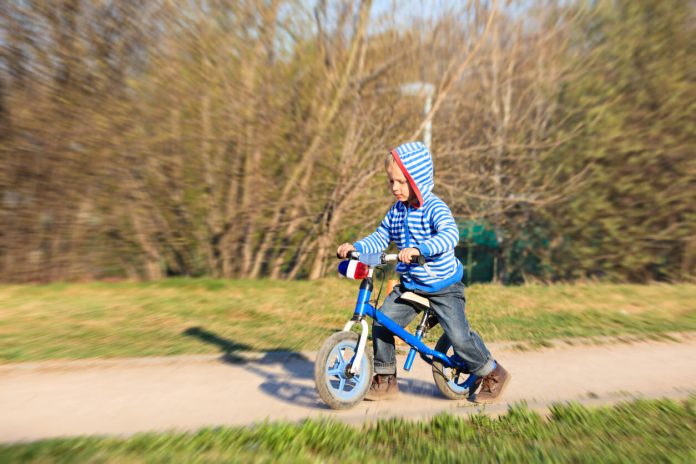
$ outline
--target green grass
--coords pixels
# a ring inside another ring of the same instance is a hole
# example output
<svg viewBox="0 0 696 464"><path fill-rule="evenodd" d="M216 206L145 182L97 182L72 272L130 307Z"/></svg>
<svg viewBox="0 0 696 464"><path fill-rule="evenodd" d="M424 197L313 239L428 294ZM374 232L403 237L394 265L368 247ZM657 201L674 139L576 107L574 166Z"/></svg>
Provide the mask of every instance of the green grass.
<svg viewBox="0 0 696 464"><path fill-rule="evenodd" d="M76 463L125 462L221 462L323 462L327 463L362 462L604 462L614 463L695 462L696 452L696 397L680 403L669 400L643 400L594 409L572 404L554 406L546 419L522 406L515 406L505 415L495 418L479 414L468 418L440 415L429 421L411 422L400 419L385 420L358 428L331 421L306 421L300 424L268 423L249 428L211 428L188 434L141 434L127 439L105 438L86 438L51 440L26 444L0 447L0 462Z"/></svg>
<svg viewBox="0 0 696 464"><path fill-rule="evenodd" d="M352 313L358 286L356 281L332 279L292 282L196 279L172 279L148 283L94 283L0 286L0 363L36 360L231 352L242 350L315 350L328 335L341 328ZM625 336L653 337L672 331L696 331L696 285L632 285L584 284L570 285L504 287L496 285L477 285L467 289L467 314L472 326L487 341L515 341L544 345L549 339L570 337ZM438 328L428 338L435 341L440 333Z"/></svg>

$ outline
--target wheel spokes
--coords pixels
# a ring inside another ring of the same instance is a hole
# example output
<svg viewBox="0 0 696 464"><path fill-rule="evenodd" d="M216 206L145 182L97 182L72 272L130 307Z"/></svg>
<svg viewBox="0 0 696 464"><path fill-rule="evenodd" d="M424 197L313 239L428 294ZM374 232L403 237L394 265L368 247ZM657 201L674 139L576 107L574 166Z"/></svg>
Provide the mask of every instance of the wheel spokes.
<svg viewBox="0 0 696 464"><path fill-rule="evenodd" d="M327 374L330 376L339 376L339 377L343 374L344 370L344 363L342 357L339 353L336 357L331 367L327 369Z"/></svg>
<svg viewBox="0 0 696 464"><path fill-rule="evenodd" d="M332 369L327 371L327 374L330 376L336 376L340 377L342 375L342 371L339 367L338 369Z"/></svg>
<svg viewBox="0 0 696 464"><path fill-rule="evenodd" d="M343 356L343 352L344 348L339 348L338 351L334 357L334 361L331 367L327 369L328 375L336 375L340 376L344 373L346 364Z"/></svg>
<svg viewBox="0 0 696 464"><path fill-rule="evenodd" d="M346 391L346 386L350 387L350 390L355 387L356 382L360 380L360 376L348 376L346 372L348 368L348 360L346 359L345 352L348 347L337 347L337 351L333 358L334 360L330 367L327 368L327 376L329 377L328 381L332 387L340 391ZM352 354L349 358L352 359Z"/></svg>

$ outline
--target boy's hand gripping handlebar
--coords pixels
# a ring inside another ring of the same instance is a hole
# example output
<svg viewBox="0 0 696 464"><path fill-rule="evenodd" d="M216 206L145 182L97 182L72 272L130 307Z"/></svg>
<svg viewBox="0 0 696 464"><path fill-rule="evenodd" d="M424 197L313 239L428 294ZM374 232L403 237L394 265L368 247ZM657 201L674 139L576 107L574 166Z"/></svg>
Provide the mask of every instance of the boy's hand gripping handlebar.
<svg viewBox="0 0 696 464"><path fill-rule="evenodd" d="M350 251L347 258L357 260L371 266L375 266L392 262L399 262L398 254L374 253L368 253L362 254L356 251ZM425 265L426 261L425 257L421 255L413 256L409 264Z"/></svg>
<svg viewBox="0 0 696 464"><path fill-rule="evenodd" d="M398 254L374 253L368 253L362 254L356 251L352 251L348 253L348 258L357 260L367 265L372 267L393 262L399 262ZM426 259L422 254L411 258L411 262L405 264L413 264L422 266L428 275L434 278L436 278L426 263Z"/></svg>
<svg viewBox="0 0 696 464"><path fill-rule="evenodd" d="M418 256L413 256L408 264L416 264L421 266L425 266L426 261L425 257L421 255L416 255ZM391 262L399 262L398 254L382 254L383 260L384 263Z"/></svg>

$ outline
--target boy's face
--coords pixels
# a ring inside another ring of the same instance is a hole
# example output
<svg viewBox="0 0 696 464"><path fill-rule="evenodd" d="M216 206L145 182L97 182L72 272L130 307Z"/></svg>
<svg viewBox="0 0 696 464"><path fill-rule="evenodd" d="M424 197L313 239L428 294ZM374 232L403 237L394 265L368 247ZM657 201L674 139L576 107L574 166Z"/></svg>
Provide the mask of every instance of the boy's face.
<svg viewBox="0 0 696 464"><path fill-rule="evenodd" d="M386 169L389 182L389 186L392 193L398 201L407 202L412 202L415 198L415 197L406 178L395 162L393 162L388 164Z"/></svg>

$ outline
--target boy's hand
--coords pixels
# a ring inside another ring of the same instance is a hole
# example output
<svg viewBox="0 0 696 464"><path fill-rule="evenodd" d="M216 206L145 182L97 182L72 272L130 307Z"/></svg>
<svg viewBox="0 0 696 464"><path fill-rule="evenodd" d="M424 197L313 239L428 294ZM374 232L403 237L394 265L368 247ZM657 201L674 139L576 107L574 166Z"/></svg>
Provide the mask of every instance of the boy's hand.
<svg viewBox="0 0 696 464"><path fill-rule="evenodd" d="M407 263L407 264L411 262L412 257L418 256L420 255L420 251L416 248L405 248L401 250L400 251L398 257L400 262Z"/></svg>
<svg viewBox="0 0 696 464"><path fill-rule="evenodd" d="M340 258L345 259L351 251L356 251L356 248L350 243L343 243L338 247L336 255Z"/></svg>

